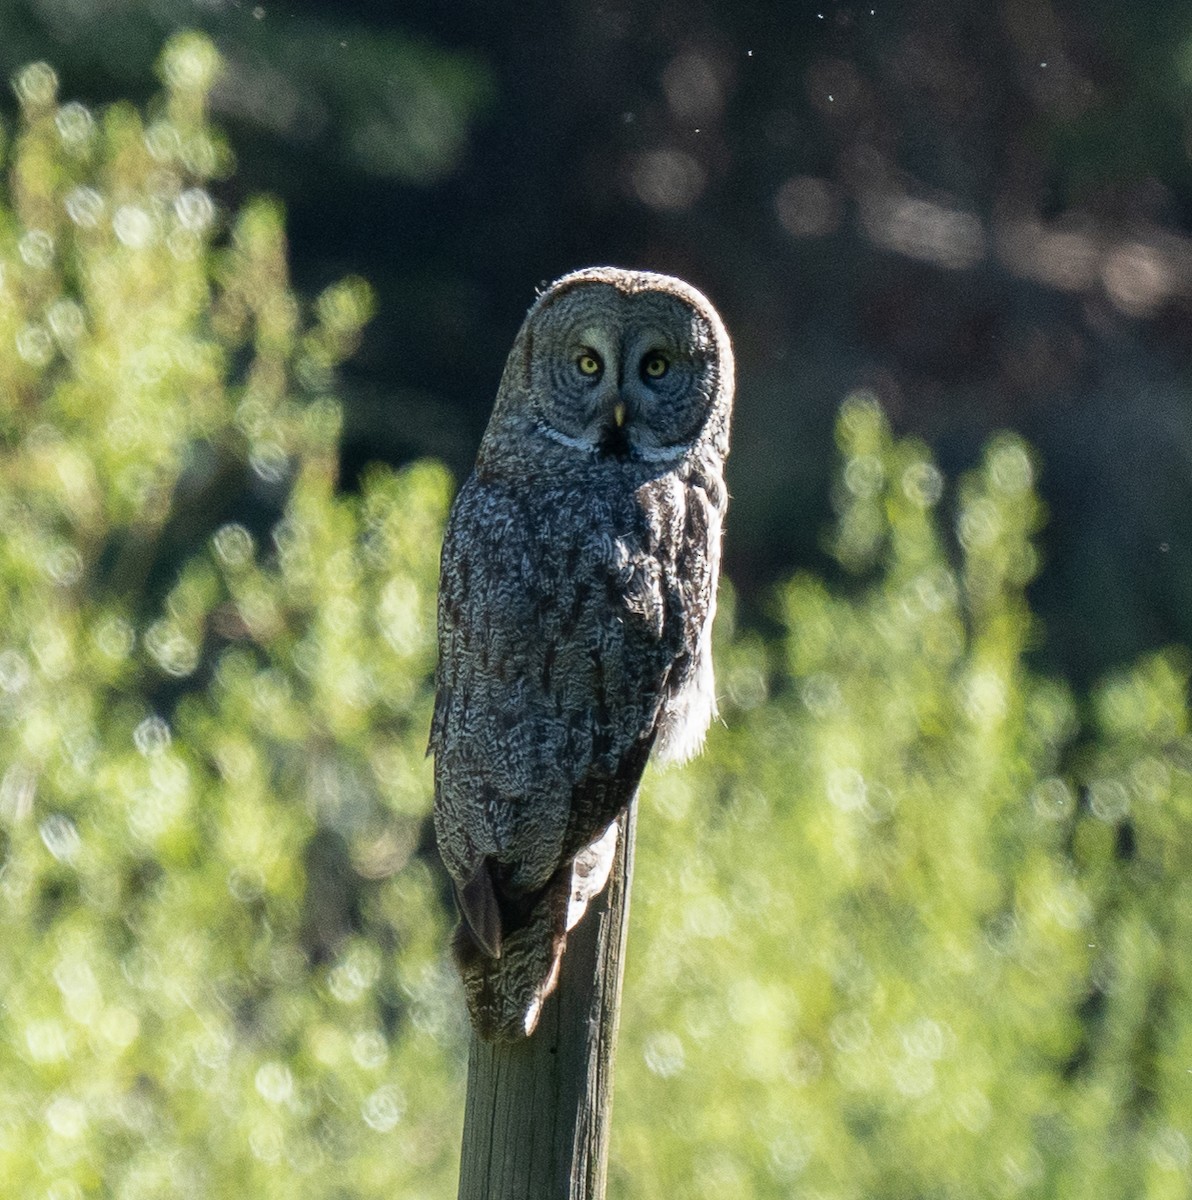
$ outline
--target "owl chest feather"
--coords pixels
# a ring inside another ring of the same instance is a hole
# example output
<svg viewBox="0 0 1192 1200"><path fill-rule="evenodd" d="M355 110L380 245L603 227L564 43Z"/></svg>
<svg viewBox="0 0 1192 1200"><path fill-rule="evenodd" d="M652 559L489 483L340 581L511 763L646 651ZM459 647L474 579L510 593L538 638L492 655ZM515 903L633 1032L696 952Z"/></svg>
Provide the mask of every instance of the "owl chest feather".
<svg viewBox="0 0 1192 1200"><path fill-rule="evenodd" d="M506 579L490 569L486 572L506 619L516 613L525 651L508 665L540 664L543 691L553 693L571 681L591 682L585 663L600 669L607 687L621 677L639 687L682 651L686 624L700 570L701 537L691 538L687 520L687 488L673 476L662 476L632 488L604 491L569 486L541 488L512 500L517 506L499 540L519 544L520 553L512 563L495 544L490 549L511 567Z"/></svg>
<svg viewBox="0 0 1192 1200"><path fill-rule="evenodd" d="M665 474L621 489L563 482L530 491L472 477L460 494L449 525L440 590L440 664L433 736L439 808L466 808L484 819L463 821L473 843L459 850L460 871L479 854L516 861L521 885L533 886L602 819L603 810L629 798L656 736L668 734L700 673L701 637L713 604L715 561L708 545L706 507L681 478ZM576 811L590 803L594 816Z"/></svg>

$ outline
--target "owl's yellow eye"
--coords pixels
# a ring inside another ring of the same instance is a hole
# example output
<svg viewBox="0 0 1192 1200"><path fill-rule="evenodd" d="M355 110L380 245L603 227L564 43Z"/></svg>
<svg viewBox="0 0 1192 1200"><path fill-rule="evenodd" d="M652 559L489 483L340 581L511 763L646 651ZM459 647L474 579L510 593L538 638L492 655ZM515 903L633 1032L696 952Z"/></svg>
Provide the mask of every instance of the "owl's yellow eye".
<svg viewBox="0 0 1192 1200"><path fill-rule="evenodd" d="M593 352L587 351L580 354L577 360L577 367L581 374L591 377L597 377L602 371L603 367L599 358Z"/></svg>
<svg viewBox="0 0 1192 1200"><path fill-rule="evenodd" d="M658 353L653 353L648 355L643 359L642 366L643 375L651 379L658 379L663 377L668 371L670 364L666 357Z"/></svg>

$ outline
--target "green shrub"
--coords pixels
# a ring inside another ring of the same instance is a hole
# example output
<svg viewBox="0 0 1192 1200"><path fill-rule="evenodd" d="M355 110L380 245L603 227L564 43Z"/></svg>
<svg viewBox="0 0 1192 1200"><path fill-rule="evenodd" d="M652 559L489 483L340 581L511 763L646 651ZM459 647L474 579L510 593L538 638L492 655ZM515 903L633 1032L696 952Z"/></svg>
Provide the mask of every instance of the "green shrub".
<svg viewBox="0 0 1192 1200"><path fill-rule="evenodd" d="M921 445L893 440L877 405L859 395L844 405L838 428L843 456L833 548L843 564L866 575L852 598L837 597L813 576L796 577L781 594L782 639L771 648L721 625L720 670L728 708L706 756L686 771L653 778L641 822L618 1092L618 1184L624 1195L868 1197L1177 1197L1186 1186L1192 1106L1187 1074L1192 1024L1190 888L1180 867L1192 842L1192 760L1185 706L1187 672L1181 654L1159 657L1098 692L1093 723L1081 734L1077 703L1062 685L1035 677L1023 660L1035 631L1023 591L1037 568L1031 536L1041 522L1031 453L1018 438L999 436L957 491L954 543L936 510L944 482Z"/></svg>
<svg viewBox="0 0 1192 1200"><path fill-rule="evenodd" d="M7 201L0 215L0 528L0 578L5 607L0 646L0 1173L9 1196L414 1196L454 1173L454 1146L441 1135L461 1105L461 1082L445 1055L463 1029L442 952L448 926L435 879L418 853L430 781L423 755L433 660L433 590L449 478L435 465L370 473L359 497L337 497L334 365L351 349L372 302L366 285L353 279L324 291L308 324L288 284L280 213L254 201L224 226L205 186L229 155L205 120L204 97L218 62L204 39L181 36L162 55L165 96L146 118L124 105L96 117L78 104L58 104L51 69L32 65L15 81L24 119L9 152ZM231 517L237 509L257 516L258 531Z"/></svg>

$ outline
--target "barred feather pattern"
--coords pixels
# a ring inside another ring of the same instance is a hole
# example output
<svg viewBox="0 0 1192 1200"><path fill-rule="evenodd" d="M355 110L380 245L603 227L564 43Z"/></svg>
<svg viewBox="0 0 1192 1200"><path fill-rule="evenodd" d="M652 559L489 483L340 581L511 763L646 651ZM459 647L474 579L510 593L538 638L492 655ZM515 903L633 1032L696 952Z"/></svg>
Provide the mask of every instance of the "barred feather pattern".
<svg viewBox="0 0 1192 1200"><path fill-rule="evenodd" d="M435 755L435 829L462 914L453 947L473 1025L482 1037L503 1041L530 1035L558 976L568 933L604 884L616 845L613 824L635 793L651 751L679 760L697 750L715 710L711 639L726 494L723 477L732 389L731 351L719 319L695 289L665 277L600 269L565 278L535 304L514 347L476 467L453 505L443 548L439 601L439 660L430 746ZM688 337L689 381L655 408L620 377L615 393L566 392L557 363L573 358L572 344L599 340L609 363L634 357L638 324L678 360ZM630 413L624 423L614 415L618 403ZM678 333L655 331L669 318Z"/></svg>

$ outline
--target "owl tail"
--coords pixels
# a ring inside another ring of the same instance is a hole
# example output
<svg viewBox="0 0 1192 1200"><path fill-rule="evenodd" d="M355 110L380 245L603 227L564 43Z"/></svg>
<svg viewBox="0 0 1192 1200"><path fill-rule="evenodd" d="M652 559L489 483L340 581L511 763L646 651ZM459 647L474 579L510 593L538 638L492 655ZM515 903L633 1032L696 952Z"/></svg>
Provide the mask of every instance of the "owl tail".
<svg viewBox="0 0 1192 1200"><path fill-rule="evenodd" d="M466 920L456 930L453 947L472 1023L479 1036L489 1041L515 1041L534 1033L544 1002L557 986L567 935L584 915L591 900L603 890L612 869L617 843L617 826L614 821L600 837L577 855L574 861L561 867L538 895L515 927L503 929L499 941L499 957L486 952Z"/></svg>

